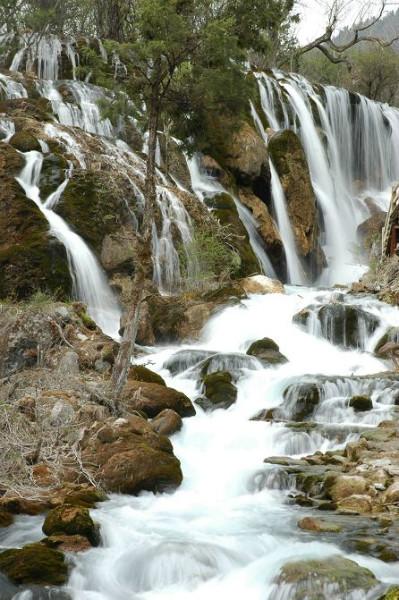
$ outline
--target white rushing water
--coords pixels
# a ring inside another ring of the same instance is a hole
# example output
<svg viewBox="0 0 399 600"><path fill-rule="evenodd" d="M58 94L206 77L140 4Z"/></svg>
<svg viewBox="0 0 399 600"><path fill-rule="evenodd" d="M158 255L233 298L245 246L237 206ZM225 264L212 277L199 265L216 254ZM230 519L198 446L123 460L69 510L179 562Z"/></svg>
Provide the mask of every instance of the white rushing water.
<svg viewBox="0 0 399 600"><path fill-rule="evenodd" d="M272 76L257 74L263 111L272 130L293 129L299 136L305 151L316 196L323 215L325 231L325 250L328 261L328 268L322 276L322 283L327 284L350 282L362 273L361 265L354 267L357 239L357 226L370 215L364 201L366 197L373 197L386 211L389 203L390 187L399 177L399 157L397 143L399 139L399 111L386 105L379 104L357 94L351 94L346 90L320 86L316 88L299 75L276 72Z"/></svg>
<svg viewBox="0 0 399 600"><path fill-rule="evenodd" d="M25 153L26 164L17 180L25 192L26 196L36 204L48 221L50 228L50 233L64 245L67 254L73 285L74 294L77 299L85 303L90 315L105 333L117 339L119 335L120 319L121 313L118 303L96 258L82 238L72 231L66 223L54 210L67 184L67 180L60 184L59 188L43 203L40 197L39 183L43 159L43 155L35 151Z"/></svg>
<svg viewBox="0 0 399 600"><path fill-rule="evenodd" d="M291 288L286 295L253 296L238 306L227 308L208 323L199 342L191 345L154 349L154 353L142 360L164 376L168 384L186 393L194 400L199 394L198 370L192 367L173 377L163 365L180 349L190 350L188 364L201 360L193 352L199 349L223 355L215 358L215 368L228 367L238 379L238 401L229 409L205 413L198 407L196 417L184 420L183 430L172 438L175 452L181 461L184 477L183 485L173 494L156 495L144 493L137 497L115 495L91 514L101 524L102 546L74 557L75 566L67 588L74 600L216 600L220 598L245 596L248 600L275 600L273 581L284 563L301 558L321 558L342 552L332 541L309 541L307 534L298 529L296 523L306 512L286 505L286 491L278 489L270 467L263 463L264 458L274 455L300 454L340 447L347 440L355 439L358 428L374 425L392 415L393 395L383 387L381 380L356 380L355 376L380 372L387 367L369 353L342 349L302 330L292 323L293 315L308 305L329 303L336 296L334 292ZM323 374L332 378L322 384L322 400L313 419L324 427L309 432L289 430L281 423L256 422L250 420L258 411L283 404L283 392L289 384L302 381L304 372L313 377ZM267 368L244 355L250 343L264 336L273 338L290 361L280 366ZM361 306L380 318L379 336L389 324L399 326L399 311L370 299L363 302ZM383 581L399 581L396 566L359 555L351 555L359 564L366 565ZM349 396L361 392L369 392L373 400L373 410L366 413L355 413L348 405ZM36 521L32 522L32 539L39 535ZM362 302L347 296L344 301L356 304ZM348 600L347 596L336 595L334 600ZM332 433L334 427L342 433L338 438Z"/></svg>

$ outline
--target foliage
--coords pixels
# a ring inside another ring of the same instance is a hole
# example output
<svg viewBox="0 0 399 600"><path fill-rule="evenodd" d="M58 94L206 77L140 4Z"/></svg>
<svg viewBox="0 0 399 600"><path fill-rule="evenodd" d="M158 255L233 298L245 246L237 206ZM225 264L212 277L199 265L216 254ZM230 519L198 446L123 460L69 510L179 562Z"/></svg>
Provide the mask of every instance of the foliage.
<svg viewBox="0 0 399 600"><path fill-rule="evenodd" d="M225 233L221 227L216 227L206 231L196 230L191 241L187 244L182 244L178 249L180 261L182 280L182 287L187 290L202 289L212 287L216 282L219 286L221 282L228 280L237 273L240 267L240 258L238 254L228 246Z"/></svg>

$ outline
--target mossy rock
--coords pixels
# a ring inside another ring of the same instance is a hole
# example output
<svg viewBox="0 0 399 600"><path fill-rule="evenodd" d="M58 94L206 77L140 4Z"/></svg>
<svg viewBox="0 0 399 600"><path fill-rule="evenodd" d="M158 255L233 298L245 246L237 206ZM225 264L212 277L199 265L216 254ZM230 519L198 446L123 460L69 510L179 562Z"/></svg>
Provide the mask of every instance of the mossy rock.
<svg viewBox="0 0 399 600"><path fill-rule="evenodd" d="M49 235L49 224L37 206L31 200L27 199L22 189L14 178L23 165L23 159L12 147L3 143L0 148L0 298L13 297L23 299L39 291L47 292L62 298L69 298L72 285L65 248L54 238Z"/></svg>
<svg viewBox="0 0 399 600"><path fill-rule="evenodd" d="M289 417L292 421L302 422L312 415L320 402L321 396L319 386L315 383L303 383L290 385L284 392L285 405L281 408ZM276 412L279 412L279 406Z"/></svg>
<svg viewBox="0 0 399 600"><path fill-rule="evenodd" d="M133 365L129 370L128 379L131 379L137 381L151 383L155 383L164 386L166 386L164 379L158 374L149 369L144 366L140 365Z"/></svg>
<svg viewBox="0 0 399 600"><path fill-rule="evenodd" d="M36 151L40 152L41 148L40 144L34 136L28 132L24 131L19 131L14 134L11 138L9 143L13 147L21 152L25 152Z"/></svg>
<svg viewBox="0 0 399 600"><path fill-rule="evenodd" d="M4 528L9 526L13 524L14 520L14 516L10 513L1 509L0 510L0 528Z"/></svg>
<svg viewBox="0 0 399 600"><path fill-rule="evenodd" d="M73 174L57 206L56 210L93 249L99 254L101 253L102 243L106 235L118 232L129 218L123 199L125 192L123 182L118 182L111 178L109 174L104 172L98 172L84 171L76 169Z"/></svg>
<svg viewBox="0 0 399 600"><path fill-rule="evenodd" d="M66 583L68 576L68 569L63 554L40 543L34 543L26 546L21 549L12 549L4 551L0 555L0 572L6 574L9 579L17 584L56 585L62 585Z"/></svg>
<svg viewBox="0 0 399 600"><path fill-rule="evenodd" d="M356 412L363 412L367 411L372 410L373 406L373 403L370 397L366 396L362 396L360 395L358 396L354 396L350 399L349 404L349 406L353 408Z"/></svg>
<svg viewBox="0 0 399 600"><path fill-rule="evenodd" d="M264 338L251 344L247 352L247 355L256 357L263 362L270 364L282 364L288 362L288 359L279 351L279 347L272 339L268 338Z"/></svg>
<svg viewBox="0 0 399 600"><path fill-rule="evenodd" d="M61 183L65 180L68 167L68 161L59 153L50 153L44 157L39 184L42 200L44 200L61 185Z"/></svg>
<svg viewBox="0 0 399 600"><path fill-rule="evenodd" d="M377 588L379 582L370 570L361 567L355 562L340 556L331 556L323 560L305 560L289 563L283 566L276 582L280 586L285 584L290 586L290 600L319 600L323 598L342 597L346 594L356 591L365 593Z"/></svg>
<svg viewBox="0 0 399 600"><path fill-rule="evenodd" d="M229 194L225 193L221 193L214 196L205 199L205 203L209 208L223 210L235 210L235 204L233 198Z"/></svg>
<svg viewBox="0 0 399 600"><path fill-rule="evenodd" d="M230 373L226 371L220 371L206 375L203 379L203 390L205 398L199 398L195 402L205 410L213 410L217 408L222 408L226 409L236 402L237 396L237 388L232 382L232 377Z"/></svg>
<svg viewBox="0 0 399 600"><path fill-rule="evenodd" d="M80 535L86 537L93 546L97 546L100 542L99 528L91 518L88 509L80 506L75 506L68 504L63 504L51 510L47 515L43 525L43 531L47 536L60 535Z"/></svg>
<svg viewBox="0 0 399 600"><path fill-rule="evenodd" d="M89 508L94 508L98 502L99 503L104 502L108 500L108 496L103 492L97 489L94 488L90 489L83 489L73 490L66 494L64 499L64 503L71 506Z"/></svg>
<svg viewBox="0 0 399 600"><path fill-rule="evenodd" d="M396 587L392 587L384 593L385 594L378 599L380 600L399 600L399 587L395 586Z"/></svg>

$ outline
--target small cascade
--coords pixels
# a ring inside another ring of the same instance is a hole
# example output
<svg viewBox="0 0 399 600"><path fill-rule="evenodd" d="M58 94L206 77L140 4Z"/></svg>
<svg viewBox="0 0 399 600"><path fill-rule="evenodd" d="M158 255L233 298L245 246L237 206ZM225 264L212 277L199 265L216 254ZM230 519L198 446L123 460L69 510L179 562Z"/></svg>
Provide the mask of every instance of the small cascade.
<svg viewBox="0 0 399 600"><path fill-rule="evenodd" d="M272 196L274 208L277 218L278 227L282 238L286 254L287 266L288 283L300 285L306 284L306 276L298 255L296 244L286 205L286 198L279 178L275 168L271 160L269 160L271 176L271 184Z"/></svg>
<svg viewBox="0 0 399 600"><path fill-rule="evenodd" d="M181 246L181 251L186 253L187 278L191 281L195 281L199 267L195 257L188 251L188 247L193 238L193 229L190 216L176 194L166 187L159 186L157 192L157 204L162 217L161 230L159 234L156 223L153 223L152 237L153 251L154 282L160 291L167 293L177 291L180 287L182 278L179 253L176 249L173 232L177 230L179 234Z"/></svg>
<svg viewBox="0 0 399 600"><path fill-rule="evenodd" d="M63 49L71 64L74 80L76 77L76 68L79 60L77 52L75 48L75 40L71 38L62 41L58 36L50 34L43 35L36 33L27 33L20 36L19 41L21 47L14 56L9 70L19 72L23 70L28 73L34 73L39 79L52 80L58 80L61 60L61 56Z"/></svg>
<svg viewBox="0 0 399 600"><path fill-rule="evenodd" d="M15 124L10 120L6 118L0 117L0 141L7 143L15 133Z"/></svg>
<svg viewBox="0 0 399 600"><path fill-rule="evenodd" d="M66 179L55 192L43 203L40 197L40 191L38 186L43 160L43 155L35 151L25 153L26 164L17 180L25 192L26 196L36 204L49 223L50 233L64 245L67 253L73 285L73 291L76 298L86 304L90 315L105 333L117 339L121 314L119 306L110 288L105 275L94 255L82 239L70 229L63 219L50 208L55 205L67 183Z"/></svg>
<svg viewBox="0 0 399 600"><path fill-rule="evenodd" d="M13 80L12 78L0 73L0 91L4 93L5 97L8 99L12 99L25 98L29 96L24 86L19 82Z"/></svg>
<svg viewBox="0 0 399 600"><path fill-rule="evenodd" d="M276 277L276 274L269 258L265 250L263 241L257 229L257 222L249 210L243 206L237 197L225 189L216 179L201 171L198 156L194 156L186 160L191 176L192 188L198 198L202 201L207 197L222 193L229 194L234 200L238 213L239 217L247 231L251 247L258 261L263 273L271 277Z"/></svg>
<svg viewBox="0 0 399 600"><path fill-rule="evenodd" d="M43 80L37 83L37 87L40 94L51 102L53 111L61 125L68 126L77 127L89 133L100 135L106 137L113 138L115 134L114 129L109 119L102 118L99 106L100 101L105 99L105 94L102 89L85 83L76 81L65 84L73 96L76 103L65 102L62 96L52 81Z"/></svg>

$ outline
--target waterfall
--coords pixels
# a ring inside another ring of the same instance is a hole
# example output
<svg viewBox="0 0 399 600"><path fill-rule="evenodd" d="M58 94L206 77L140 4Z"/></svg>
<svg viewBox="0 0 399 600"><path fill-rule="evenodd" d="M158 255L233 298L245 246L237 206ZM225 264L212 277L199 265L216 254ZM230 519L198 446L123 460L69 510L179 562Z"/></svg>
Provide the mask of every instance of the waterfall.
<svg viewBox="0 0 399 600"><path fill-rule="evenodd" d="M15 81L10 77L0 73L0 90L4 93L6 98L9 99L27 98L28 94L24 86L19 82Z"/></svg>
<svg viewBox="0 0 399 600"><path fill-rule="evenodd" d="M269 161L271 176L271 182L272 196L274 208L277 218L278 228L282 237L287 261L288 283L306 285L306 276L298 255L296 244L286 205L286 198L279 178L275 168L271 160Z"/></svg>
<svg viewBox="0 0 399 600"><path fill-rule="evenodd" d="M79 59L78 54L75 49L75 40L72 38L66 39L62 42L58 36L49 34L44 35L36 33L27 33L20 36L19 42L22 47L18 50L14 56L10 67L10 71L20 71L23 67L27 73L35 73L39 79L52 80L57 80L59 77L59 70L63 48L65 46L65 53L71 64L74 80L76 76L76 67Z"/></svg>
<svg viewBox="0 0 399 600"><path fill-rule="evenodd" d="M36 204L49 223L50 233L63 244L66 249L73 286L73 291L76 298L86 304L89 314L106 334L117 339L121 314L119 306L110 288L105 275L94 255L82 239L70 229L63 219L51 209L67 184L67 180L63 182L55 193L50 196L44 204L41 200L38 184L40 177L43 159L43 155L35 151L25 153L26 164L17 180L25 192L26 196Z"/></svg>
<svg viewBox="0 0 399 600"><path fill-rule="evenodd" d="M346 282L354 279L360 271L352 266L357 260L353 256L357 227L369 215L363 199L369 195L373 196L387 208L389 201L388 189L399 176L399 111L388 106L373 102L357 94L327 86L313 87L309 82L299 75L274 72L272 76L257 73L262 108L272 130L292 129L299 135L306 155L317 200L322 211L325 230L325 251L329 265L320 283Z"/></svg>
<svg viewBox="0 0 399 600"><path fill-rule="evenodd" d="M263 273L271 277L276 278L276 274L265 250L263 241L257 229L257 224L256 220L248 209L242 205L236 195L228 191L214 178L201 171L198 156L194 156L187 159L187 162L191 178L192 188L198 198L202 201L208 196L224 193L228 194L233 198L239 217L247 231L251 247L258 261Z"/></svg>

